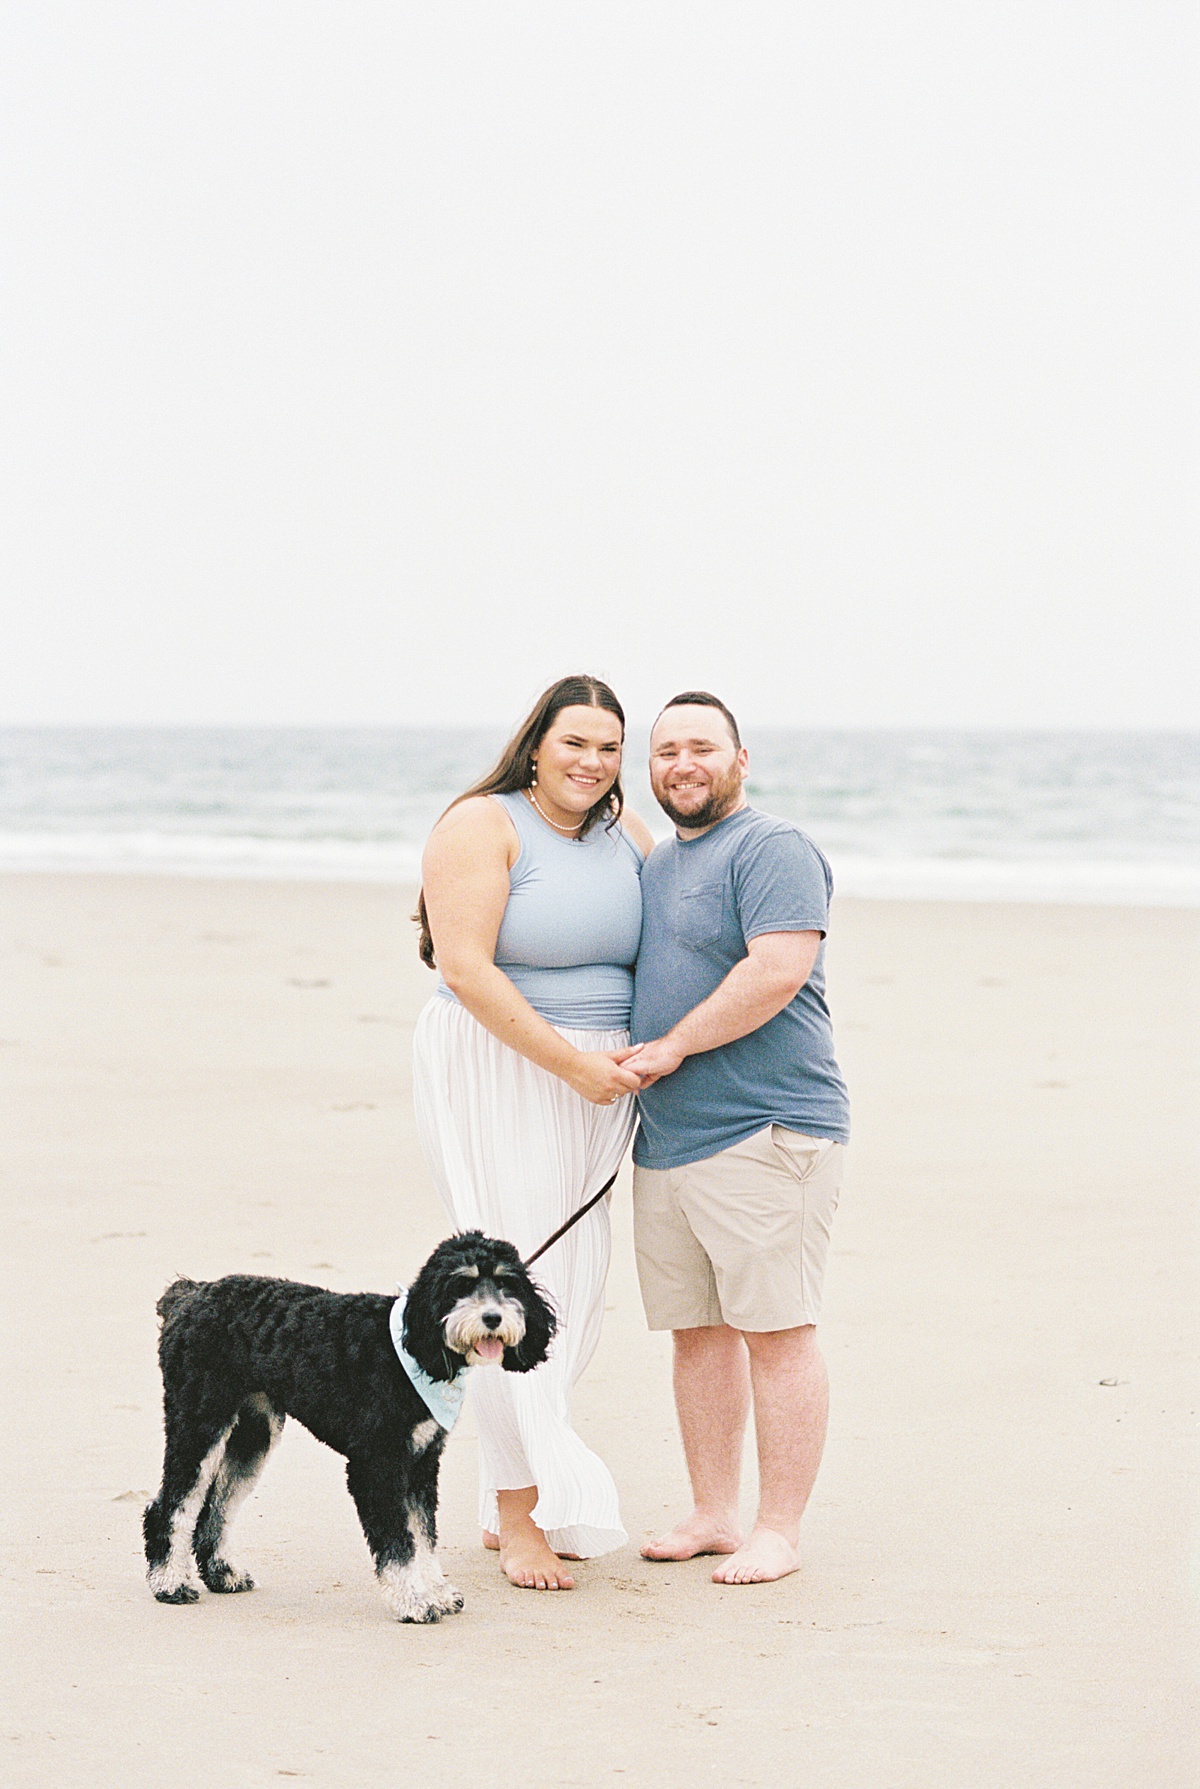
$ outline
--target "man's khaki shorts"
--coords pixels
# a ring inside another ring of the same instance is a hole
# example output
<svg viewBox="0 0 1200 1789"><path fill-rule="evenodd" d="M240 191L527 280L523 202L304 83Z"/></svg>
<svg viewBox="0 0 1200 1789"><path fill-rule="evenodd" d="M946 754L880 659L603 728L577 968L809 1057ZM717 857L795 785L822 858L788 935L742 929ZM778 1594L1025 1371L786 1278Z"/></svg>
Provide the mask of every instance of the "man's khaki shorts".
<svg viewBox="0 0 1200 1789"><path fill-rule="evenodd" d="M819 1316L831 1226L841 1187L845 1145L772 1125L745 1141L705 1160L662 1171L635 1166L633 1195L637 1265L648 1325L653 1330L727 1325L750 1332L781 1330L814 1324Z"/></svg>

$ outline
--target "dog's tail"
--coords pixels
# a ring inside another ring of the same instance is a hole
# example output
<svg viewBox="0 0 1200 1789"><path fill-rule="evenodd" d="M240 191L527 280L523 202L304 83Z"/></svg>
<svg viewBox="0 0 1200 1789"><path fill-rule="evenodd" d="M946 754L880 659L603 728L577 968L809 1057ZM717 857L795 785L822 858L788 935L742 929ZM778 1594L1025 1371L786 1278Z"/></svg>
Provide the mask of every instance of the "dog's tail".
<svg viewBox="0 0 1200 1789"><path fill-rule="evenodd" d="M157 1302L156 1307L159 1318L164 1322L180 1303L199 1288L199 1283L185 1277L179 1277L169 1286Z"/></svg>

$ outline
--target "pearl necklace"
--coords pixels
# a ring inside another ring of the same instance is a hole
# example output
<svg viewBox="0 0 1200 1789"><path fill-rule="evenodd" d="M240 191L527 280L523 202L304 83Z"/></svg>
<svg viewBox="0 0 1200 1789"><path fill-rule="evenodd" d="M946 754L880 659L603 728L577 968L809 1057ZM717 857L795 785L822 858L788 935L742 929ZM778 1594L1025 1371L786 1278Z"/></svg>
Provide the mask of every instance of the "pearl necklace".
<svg viewBox="0 0 1200 1789"><path fill-rule="evenodd" d="M564 834L574 834L584 823L585 817L571 826L562 826L554 822L543 810L537 800L532 788L525 790L532 804L543 820L555 830Z"/></svg>

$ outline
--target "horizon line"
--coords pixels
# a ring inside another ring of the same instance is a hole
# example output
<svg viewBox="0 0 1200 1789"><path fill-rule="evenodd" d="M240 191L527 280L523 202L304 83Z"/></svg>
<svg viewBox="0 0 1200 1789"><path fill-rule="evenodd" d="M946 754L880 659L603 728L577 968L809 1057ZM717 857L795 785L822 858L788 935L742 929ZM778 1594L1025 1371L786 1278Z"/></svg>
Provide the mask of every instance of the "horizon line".
<svg viewBox="0 0 1200 1789"><path fill-rule="evenodd" d="M498 718L403 721L396 720L312 721L224 720L60 720L14 721L0 718L0 732L104 731L115 732L313 732L492 731L513 727L512 716ZM1146 734L1151 735L1200 734L1200 722L1172 722L950 721L923 722L803 721L747 717L743 714L738 716L741 728L804 733L891 734L1086 734L1097 735ZM655 716L635 717L628 720L630 730L649 729Z"/></svg>

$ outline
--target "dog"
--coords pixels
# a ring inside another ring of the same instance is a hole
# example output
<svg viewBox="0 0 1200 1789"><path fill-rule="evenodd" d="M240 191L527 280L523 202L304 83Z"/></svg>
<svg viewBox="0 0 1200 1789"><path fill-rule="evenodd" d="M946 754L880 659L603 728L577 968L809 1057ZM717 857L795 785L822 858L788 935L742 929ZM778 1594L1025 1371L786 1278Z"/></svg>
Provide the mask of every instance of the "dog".
<svg viewBox="0 0 1200 1789"><path fill-rule="evenodd" d="M254 1485L289 1415L347 1460L347 1478L388 1610L401 1622L429 1623L462 1609L463 1599L445 1577L436 1556L437 1483L440 1459L468 1365L498 1363L507 1371L525 1373L545 1360L557 1326L554 1310L512 1245L471 1230L443 1241L418 1273L404 1300L372 1293L345 1294L266 1276L234 1275L205 1284L178 1278L158 1302L166 1445L161 1490L145 1511L143 1526L149 1585L158 1602L187 1605L200 1599L192 1563L209 1592L234 1593L254 1589L254 1580L224 1556L234 1511Z"/></svg>

